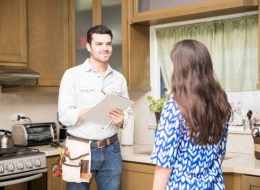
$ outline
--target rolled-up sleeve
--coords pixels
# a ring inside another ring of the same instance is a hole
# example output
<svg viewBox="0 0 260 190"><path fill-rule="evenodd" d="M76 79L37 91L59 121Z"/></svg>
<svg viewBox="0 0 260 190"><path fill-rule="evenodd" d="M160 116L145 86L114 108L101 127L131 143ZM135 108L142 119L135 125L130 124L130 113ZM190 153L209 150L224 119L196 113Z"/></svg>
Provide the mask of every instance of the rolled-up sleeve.
<svg viewBox="0 0 260 190"><path fill-rule="evenodd" d="M62 79L61 82L59 91L58 106L59 119L61 123L67 126L75 126L77 122L79 115L80 110L77 108L76 103L76 92L74 84L73 86L73 81L71 77L70 72L67 70L64 74Z"/></svg>

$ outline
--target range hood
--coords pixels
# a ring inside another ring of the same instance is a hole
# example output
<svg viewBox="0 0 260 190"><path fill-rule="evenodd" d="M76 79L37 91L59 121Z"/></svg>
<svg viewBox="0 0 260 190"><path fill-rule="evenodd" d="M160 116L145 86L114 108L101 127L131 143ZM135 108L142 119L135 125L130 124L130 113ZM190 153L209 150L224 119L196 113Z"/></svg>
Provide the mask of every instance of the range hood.
<svg viewBox="0 0 260 190"><path fill-rule="evenodd" d="M22 86L33 85L38 84L38 79L40 76L41 75L37 72L29 68L20 66L0 66L0 86Z"/></svg>

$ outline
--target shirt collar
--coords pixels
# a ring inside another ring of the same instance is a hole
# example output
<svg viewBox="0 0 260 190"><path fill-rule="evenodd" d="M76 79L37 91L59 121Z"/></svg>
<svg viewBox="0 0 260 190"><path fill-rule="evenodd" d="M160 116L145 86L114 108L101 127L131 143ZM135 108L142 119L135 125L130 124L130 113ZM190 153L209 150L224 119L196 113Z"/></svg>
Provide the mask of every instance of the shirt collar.
<svg viewBox="0 0 260 190"><path fill-rule="evenodd" d="M96 71L91 65L89 62L89 59L86 59L84 63L83 62L84 69L86 72L93 71L95 71L96 73ZM106 72L108 75L108 73L112 73L113 71L112 67L108 64Z"/></svg>

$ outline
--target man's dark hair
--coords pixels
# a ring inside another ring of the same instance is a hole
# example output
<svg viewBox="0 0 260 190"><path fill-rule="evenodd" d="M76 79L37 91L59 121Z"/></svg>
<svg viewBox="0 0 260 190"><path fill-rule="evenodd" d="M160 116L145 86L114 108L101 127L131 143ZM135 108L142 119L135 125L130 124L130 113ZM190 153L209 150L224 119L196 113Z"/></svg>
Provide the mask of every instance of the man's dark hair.
<svg viewBox="0 0 260 190"><path fill-rule="evenodd" d="M112 31L105 26L103 25L98 25L91 27L87 32L87 41L90 45L92 41L92 36L94 33L99 34L107 34L111 36L111 40L113 37Z"/></svg>

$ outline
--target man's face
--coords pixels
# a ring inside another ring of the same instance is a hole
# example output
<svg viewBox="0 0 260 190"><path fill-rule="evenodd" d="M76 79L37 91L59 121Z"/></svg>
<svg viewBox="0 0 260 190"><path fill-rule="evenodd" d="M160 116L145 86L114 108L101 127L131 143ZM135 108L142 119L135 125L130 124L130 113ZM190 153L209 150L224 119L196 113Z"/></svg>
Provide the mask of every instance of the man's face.
<svg viewBox="0 0 260 190"><path fill-rule="evenodd" d="M111 35L105 34L95 34L95 32L92 36L92 39L91 46L88 42L87 45L87 49L90 53L91 58L92 58L97 61L102 63L106 63L108 62L110 57L111 57L112 51L112 40L110 36Z"/></svg>

